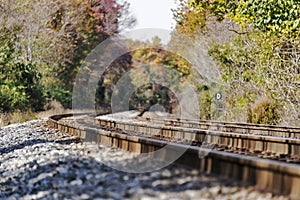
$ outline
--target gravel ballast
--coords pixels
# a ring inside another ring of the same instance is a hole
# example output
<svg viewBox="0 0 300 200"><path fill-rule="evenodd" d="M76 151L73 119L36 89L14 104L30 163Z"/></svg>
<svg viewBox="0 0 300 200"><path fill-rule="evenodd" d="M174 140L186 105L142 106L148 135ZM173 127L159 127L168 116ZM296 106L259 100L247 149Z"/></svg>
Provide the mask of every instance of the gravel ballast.
<svg viewBox="0 0 300 200"><path fill-rule="evenodd" d="M134 159L136 155L114 148L101 146L91 143L86 143L81 141L77 138L47 127L45 120L37 120L19 124L11 125L0 129L0 199L145 199L248 199L288 199L283 197L276 197L269 193L261 193L249 186L238 186L238 183L233 183L228 180L202 174L198 170L193 170L177 165L173 165L157 171L139 174L129 173L118 171L102 163L110 163L112 166L117 165L135 162L147 162Z"/></svg>

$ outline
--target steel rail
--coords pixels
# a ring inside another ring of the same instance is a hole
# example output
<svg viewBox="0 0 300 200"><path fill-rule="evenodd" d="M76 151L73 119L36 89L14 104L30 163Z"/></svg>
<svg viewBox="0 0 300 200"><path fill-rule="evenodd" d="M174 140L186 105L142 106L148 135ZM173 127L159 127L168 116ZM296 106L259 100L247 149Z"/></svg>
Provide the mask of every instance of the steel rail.
<svg viewBox="0 0 300 200"><path fill-rule="evenodd" d="M60 120L66 117L70 117L70 115L57 115L49 118L48 122L49 126L71 134L76 135L85 140L107 145L112 145L128 151L139 153L146 153L155 151L167 145L171 147L165 149L166 153L163 155L167 157L169 151L175 148L186 148L187 150L176 162L186 165L190 167L194 167L205 173L215 174L233 179L249 184L254 185L257 189L270 192L281 195L286 195L293 199L299 198L300 194L300 165L282 162L274 160L265 159L232 153L212 150L203 158L199 158L199 152L204 151L200 147L183 144L174 143L163 140L153 138L149 138L141 135L132 135L125 130L121 131L120 127L112 126L118 124L111 121L105 125L108 127L111 126L109 130L99 127L84 125L69 124ZM176 130L181 130L178 126Z"/></svg>

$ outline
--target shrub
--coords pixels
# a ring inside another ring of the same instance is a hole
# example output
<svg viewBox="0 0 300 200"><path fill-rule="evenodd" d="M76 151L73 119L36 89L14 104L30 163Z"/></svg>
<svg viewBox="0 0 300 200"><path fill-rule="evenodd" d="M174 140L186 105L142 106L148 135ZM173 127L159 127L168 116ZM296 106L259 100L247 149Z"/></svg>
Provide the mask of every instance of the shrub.
<svg viewBox="0 0 300 200"><path fill-rule="evenodd" d="M274 125L278 124L280 120L279 110L280 106L275 102L270 99L272 98L265 97L255 102L253 106L249 109L248 115L248 119L247 121L251 123L263 124L267 124Z"/></svg>

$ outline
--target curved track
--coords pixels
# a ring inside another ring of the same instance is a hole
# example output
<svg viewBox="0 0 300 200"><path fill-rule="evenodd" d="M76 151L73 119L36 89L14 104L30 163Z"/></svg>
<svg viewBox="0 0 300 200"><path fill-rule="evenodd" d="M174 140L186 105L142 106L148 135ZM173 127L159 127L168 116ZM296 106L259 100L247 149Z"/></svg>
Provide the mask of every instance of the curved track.
<svg viewBox="0 0 300 200"><path fill-rule="evenodd" d="M113 131L162 140L170 142L185 144L189 144L193 146L197 146L211 148L220 151L232 152L242 154L288 162L300 163L300 139L296 137L300 132L300 128L290 127L292 128L285 127L261 125L249 124L241 124L218 122L213 122L207 121L197 122L189 120L179 119L181 120L171 119L151 119L135 118L135 120L107 118L101 118L94 119L94 124L98 125L103 129Z"/></svg>
<svg viewBox="0 0 300 200"><path fill-rule="evenodd" d="M176 161L191 167L195 167L206 173L214 173L254 185L260 190L269 191L275 194L281 194L288 195L292 198L297 199L300 195L300 165L294 163L299 163L300 141L297 136L300 134L300 128L290 127L265 126L261 125L233 123L196 121L171 119L159 120L161 119L150 119L133 121L101 118L95 118L85 114L77 114L57 115L49 118L48 124L52 127L71 134L76 135L86 140L95 142L106 145L112 145L130 151L140 153L146 153L155 151L167 145L171 145L175 149L185 148L188 150ZM213 148L204 158L199 158L199 153L203 152L203 146ZM74 123L74 118L76 118L77 123ZM167 149L164 156L168 155Z"/></svg>

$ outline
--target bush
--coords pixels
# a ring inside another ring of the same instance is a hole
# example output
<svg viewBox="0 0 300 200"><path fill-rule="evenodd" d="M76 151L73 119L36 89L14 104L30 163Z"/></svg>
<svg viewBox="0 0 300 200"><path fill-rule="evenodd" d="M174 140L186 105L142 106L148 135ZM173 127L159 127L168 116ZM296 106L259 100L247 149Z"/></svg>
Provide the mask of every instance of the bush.
<svg viewBox="0 0 300 200"><path fill-rule="evenodd" d="M9 112L17 110L24 111L31 108L34 112L42 109L45 102L45 99L42 85L40 83L41 77L40 73L38 73L36 65L28 61L20 59L21 55L20 51L18 49L14 43L18 39L14 33L18 30L17 28L13 29L2 28L0 31L0 111Z"/></svg>
<svg viewBox="0 0 300 200"><path fill-rule="evenodd" d="M247 121L251 123L262 124L267 124L274 125L278 124L280 120L279 109L280 106L275 102L270 100L270 98L266 97L264 97L264 98L257 101L249 110L248 115L248 119Z"/></svg>
<svg viewBox="0 0 300 200"><path fill-rule="evenodd" d="M1 111L8 112L17 109L23 110L25 109L27 104L28 104L28 99L24 90L24 87L10 87L7 85L3 84L1 85L0 86L0 107Z"/></svg>

